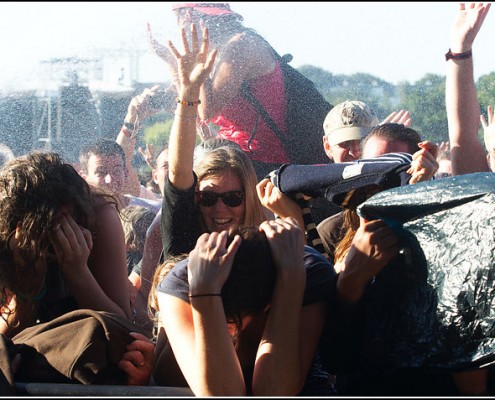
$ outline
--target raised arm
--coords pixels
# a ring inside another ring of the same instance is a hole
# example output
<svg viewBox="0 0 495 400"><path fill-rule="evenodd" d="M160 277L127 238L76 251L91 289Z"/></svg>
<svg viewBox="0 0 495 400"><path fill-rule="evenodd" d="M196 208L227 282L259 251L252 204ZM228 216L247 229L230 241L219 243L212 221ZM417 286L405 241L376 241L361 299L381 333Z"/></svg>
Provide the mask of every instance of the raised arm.
<svg viewBox="0 0 495 400"><path fill-rule="evenodd" d="M210 72L217 54L216 50L208 53L209 44L207 27L203 31L203 38L200 46L196 25L193 24L191 29L192 37L191 43L189 45L184 29L181 30L184 50L184 54L180 54L170 40L168 45L177 62L180 84L179 101L177 105L169 139L169 169L168 174L170 182L177 188L183 190L190 189L194 182L193 169L193 158L197 135L196 126L201 86Z"/></svg>
<svg viewBox="0 0 495 400"><path fill-rule="evenodd" d="M188 273L190 304L169 294L158 293L158 298L160 313L160 323L164 327L177 361L189 385L196 396L246 396L246 389L240 363L229 332L221 296L221 290L231 271L233 260L242 239L238 236L227 246L227 231L219 233L203 234L198 240L196 246L189 256Z"/></svg>
<svg viewBox="0 0 495 400"><path fill-rule="evenodd" d="M446 88L446 105L451 152L452 174L457 175L490 170L486 161L486 153L478 138L480 111L476 90L473 72L473 58L470 54L475 39L490 8L490 3L472 3L466 8L465 3L461 3L451 31L450 51L454 56L447 61Z"/></svg>
<svg viewBox="0 0 495 400"><path fill-rule="evenodd" d="M295 219L289 217L283 220L279 219L264 222L259 226L265 233L269 242L276 268L277 276L269 312L257 354L253 376L253 394L264 396L296 396L302 389L317 346L323 325L324 303L316 303L302 307L306 281L306 274L304 258L303 231L299 228Z"/></svg>
<svg viewBox="0 0 495 400"><path fill-rule="evenodd" d="M140 182L137 174L132 165L132 160L136 149L137 135L142 125L142 121L161 110L159 106L154 104L153 100L156 99L159 93L160 86L156 85L150 88L146 88L141 94L133 97L128 106L127 112L122 127L117 136L116 141L124 150L126 161L125 170L126 168L126 178L123 190L123 194L130 194L136 196L140 196ZM169 93L168 98L172 95ZM161 107L165 107L164 103Z"/></svg>

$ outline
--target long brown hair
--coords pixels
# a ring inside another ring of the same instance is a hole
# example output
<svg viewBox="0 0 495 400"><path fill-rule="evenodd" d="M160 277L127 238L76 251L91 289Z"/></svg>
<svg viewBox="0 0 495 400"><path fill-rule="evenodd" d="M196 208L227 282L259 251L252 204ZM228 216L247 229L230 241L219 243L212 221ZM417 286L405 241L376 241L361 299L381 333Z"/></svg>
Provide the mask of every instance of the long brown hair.
<svg viewBox="0 0 495 400"><path fill-rule="evenodd" d="M334 263L336 264L344 260L346 255L350 248L356 232L360 225L360 221L356 209L350 208L346 208L343 212L343 222L342 229L345 233L344 237L338 243L335 249L334 258Z"/></svg>
<svg viewBox="0 0 495 400"><path fill-rule="evenodd" d="M52 244L52 232L59 227L61 210L71 214L77 223L91 231L94 237L96 233L96 199L89 185L70 164L64 162L58 153L35 151L9 161L0 170L0 306L5 306L9 299L9 293L16 295L16 302L41 300L48 264L57 263ZM17 228L22 234L16 239L16 248L22 257L22 265L15 264L11 244Z"/></svg>

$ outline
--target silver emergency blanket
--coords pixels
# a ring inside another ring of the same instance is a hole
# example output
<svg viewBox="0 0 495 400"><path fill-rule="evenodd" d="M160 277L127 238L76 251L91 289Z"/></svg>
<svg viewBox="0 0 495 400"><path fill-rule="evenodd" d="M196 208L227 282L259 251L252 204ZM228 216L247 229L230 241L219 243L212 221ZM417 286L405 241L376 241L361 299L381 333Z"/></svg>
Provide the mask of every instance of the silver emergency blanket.
<svg viewBox="0 0 495 400"><path fill-rule="evenodd" d="M384 219L401 238L402 253L382 270L368 287L364 300L365 304L364 354L367 365L377 371L388 372L402 368L416 367L446 370L474 369L495 363L495 173L475 173L393 188L376 194L358 207L358 213L366 219Z"/></svg>

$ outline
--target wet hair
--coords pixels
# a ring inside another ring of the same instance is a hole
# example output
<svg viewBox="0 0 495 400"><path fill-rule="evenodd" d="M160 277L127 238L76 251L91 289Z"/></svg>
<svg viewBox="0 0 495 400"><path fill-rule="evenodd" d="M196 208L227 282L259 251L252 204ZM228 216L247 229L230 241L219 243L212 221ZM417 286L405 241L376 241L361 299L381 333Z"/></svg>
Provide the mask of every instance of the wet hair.
<svg viewBox="0 0 495 400"><path fill-rule="evenodd" d="M198 178L198 183L204 179L213 176L219 176L226 173L232 173L236 174L242 184L245 195L245 199L246 203L244 221L243 225L248 226L257 226L266 219L263 207L261 204L257 195L256 186L258 182L255 170L248 156L239 148L235 146L221 146L206 153L204 157L199 161L195 167L195 172Z"/></svg>
<svg viewBox="0 0 495 400"><path fill-rule="evenodd" d="M229 235L228 244L232 241L236 233L240 235L242 240L233 261L231 272L221 291L224 310L228 323L234 323L239 331L242 326L242 318L248 315L255 315L260 313L271 303L276 277L276 269L269 243L265 233L255 228L245 227Z"/></svg>
<svg viewBox="0 0 495 400"><path fill-rule="evenodd" d="M208 30L210 45L211 48L217 48L220 50L222 44L229 40L235 35L241 33L245 33L251 37L255 36L260 38L260 36L255 29L244 26L243 23L244 18L240 14L236 13L217 15L210 15L204 14L191 7L183 7L175 10L176 14L178 18L183 18L188 11L190 13L192 22L199 26L201 19ZM186 35L190 35L190 30L186 28Z"/></svg>
<svg viewBox="0 0 495 400"><path fill-rule="evenodd" d="M271 303L276 279L276 269L269 243L265 233L253 227L243 227L229 234L227 241L227 246L231 243L236 234L241 235L242 240L234 258L230 274L221 291L224 310L227 322L235 324L238 332L242 328L242 317L261 313ZM155 271L148 300L148 308L152 318L158 309L157 288L160 283L178 262L188 258L187 253L176 256L171 256L158 266Z"/></svg>
<svg viewBox="0 0 495 400"><path fill-rule="evenodd" d="M124 231L126 245L131 249L142 252L144 248L147 230L153 221L156 215L156 213L152 210L143 206L133 205L122 208L120 215L121 221Z"/></svg>
<svg viewBox="0 0 495 400"><path fill-rule="evenodd" d="M90 187L86 182L70 164L64 163L57 153L36 151L26 155L18 157L4 165L0 171L0 306L4 306L8 301L7 290L19 296L20 300L36 297L45 278L49 255L54 256L51 235L59 225L59 216L62 208L72 215L77 223L95 233L95 207ZM17 245L24 265L15 265L10 242L17 228L22 232Z"/></svg>
<svg viewBox="0 0 495 400"><path fill-rule="evenodd" d="M422 141L418 132L412 128L406 127L402 124L394 123L385 123L375 127L361 140L361 149L365 148L366 144L371 138L376 137L384 140L388 142L394 142L399 141L407 144L408 149L408 153L412 154L419 150L418 144Z"/></svg>
<svg viewBox="0 0 495 400"><path fill-rule="evenodd" d="M175 10L176 14L178 18L183 18L188 11L191 16L191 20L199 26L199 22L201 19L208 28L211 43L215 43L218 37L225 37L225 35L230 35L247 30L247 28L242 24L243 18L240 14L235 13L219 15L209 15L202 13L191 7L183 7Z"/></svg>
<svg viewBox="0 0 495 400"><path fill-rule="evenodd" d="M96 141L87 145L81 149L79 156L79 160L81 169L84 173L88 173L88 162L91 156L96 156L100 157L117 155L121 157L124 165L125 165L126 161L124 150L116 141L105 138L101 138Z"/></svg>
<svg viewBox="0 0 495 400"><path fill-rule="evenodd" d="M242 149L238 143L227 139L216 136L217 137L210 138L203 141L195 147L194 152L194 165L196 166L210 151L220 147L227 147L231 146L236 148L241 151Z"/></svg>

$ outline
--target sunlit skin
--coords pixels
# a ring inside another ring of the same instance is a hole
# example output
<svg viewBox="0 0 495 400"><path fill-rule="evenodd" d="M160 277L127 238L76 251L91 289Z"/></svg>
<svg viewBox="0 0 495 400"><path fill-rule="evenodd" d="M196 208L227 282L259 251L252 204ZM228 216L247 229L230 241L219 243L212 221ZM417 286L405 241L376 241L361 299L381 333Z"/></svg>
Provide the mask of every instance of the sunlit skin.
<svg viewBox="0 0 495 400"><path fill-rule="evenodd" d="M326 136L324 136L323 139L324 148L325 152L329 158L335 160L333 161L337 163L344 162L352 162L357 160L361 157L360 140L351 140L347 141L334 145L330 145Z"/></svg>
<svg viewBox="0 0 495 400"><path fill-rule="evenodd" d="M452 175L452 171L451 160L446 159L443 159L439 160L439 167L437 172L437 176L446 176L447 173L449 177L450 176Z"/></svg>
<svg viewBox="0 0 495 400"><path fill-rule="evenodd" d="M388 153L399 152L409 153L408 144L404 142L398 141L391 142L376 136L369 139L363 149L362 157L365 159L377 157Z"/></svg>
<svg viewBox="0 0 495 400"><path fill-rule="evenodd" d="M227 207L220 199L211 207L205 207L201 206L202 215L208 231L213 232L219 232L223 230L228 230L243 224L245 212L245 198L239 207ZM243 187L241 181L238 176L233 173L224 172L218 175L205 177L199 184L199 190L208 190L213 192L220 193L231 191L243 191Z"/></svg>
<svg viewBox="0 0 495 400"><path fill-rule="evenodd" d="M123 189L125 178L125 166L122 158L118 155L114 155L101 157L93 154L88 159L87 173L82 172L81 175L91 185L108 189L116 193L120 193Z"/></svg>

